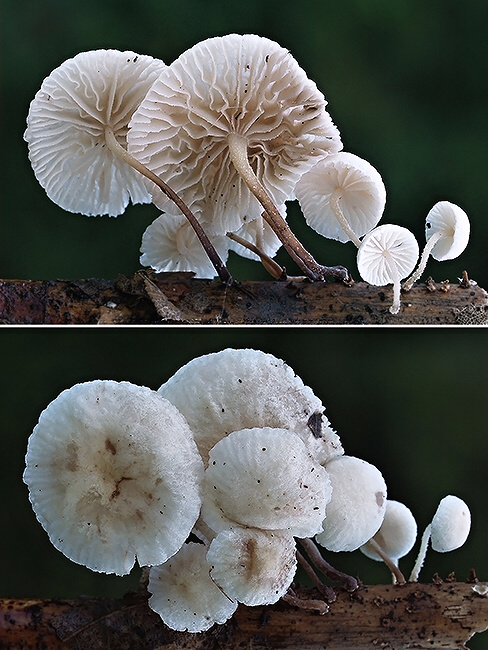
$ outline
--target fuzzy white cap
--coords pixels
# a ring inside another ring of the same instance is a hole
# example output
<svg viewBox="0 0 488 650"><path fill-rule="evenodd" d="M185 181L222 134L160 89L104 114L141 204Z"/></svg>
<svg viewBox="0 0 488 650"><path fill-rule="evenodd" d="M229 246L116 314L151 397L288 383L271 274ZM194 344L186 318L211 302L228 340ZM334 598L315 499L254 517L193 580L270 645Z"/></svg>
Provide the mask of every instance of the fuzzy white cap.
<svg viewBox="0 0 488 650"><path fill-rule="evenodd" d="M431 523L431 542L432 548L438 552L448 552L456 549L462 546L465 542L470 532L471 520L470 510L466 503L458 497L452 495L448 495L441 500Z"/></svg>
<svg viewBox="0 0 488 650"><path fill-rule="evenodd" d="M371 464L359 458L348 456L342 456L334 459L325 465L332 485L332 496L326 510L326 516L323 525L324 531L316 536L316 541L330 551L354 551L374 536L380 527L384 517L386 508L386 484L379 470Z"/></svg>
<svg viewBox="0 0 488 650"><path fill-rule="evenodd" d="M293 580L296 569L296 545L292 535L276 531L267 531L236 526L220 532L211 543L207 556L207 560L211 566L210 576L228 597L250 606L276 603L285 593Z"/></svg>
<svg viewBox="0 0 488 650"><path fill-rule="evenodd" d="M24 480L29 489L29 497L36 515L55 547L73 561L96 571L123 575L130 571L137 557L140 565L159 564L175 553L185 541L199 515L201 500L200 493L203 465L188 424L176 408L155 391L125 382L97 380L76 385L60 394L42 413L28 443Z"/></svg>
<svg viewBox="0 0 488 650"><path fill-rule="evenodd" d="M219 441L210 452L208 468L205 473L202 509L202 518L216 533L234 523L269 530L287 530L291 535L299 537L310 537L321 530L327 504L331 496L330 482L326 470L314 460L299 437L286 430L265 427L236 431Z"/></svg>
<svg viewBox="0 0 488 650"><path fill-rule="evenodd" d="M149 574L148 591L152 594L149 600L149 605L162 619L167 626L178 631L201 632L207 630L216 623L221 624L230 618L237 608L238 603L225 595L209 576L210 567L206 559L207 548L204 544L187 543L170 559L162 565L151 567Z"/></svg>
<svg viewBox="0 0 488 650"><path fill-rule="evenodd" d="M382 523L378 531L372 538L381 548L390 559L395 561L404 556L410 551L415 543L417 535L417 526L416 521L411 511L407 506L400 502L392 500L387 500L385 515ZM382 559L370 545L367 543L359 548L366 556L377 561L382 561Z"/></svg>
<svg viewBox="0 0 488 650"><path fill-rule="evenodd" d="M316 460L321 463L344 452L338 435L334 432L324 412L324 405L285 362L257 349L229 349L195 358L177 371L159 390L160 394L177 406L189 423L205 463L208 459L208 452L220 439L233 431L246 428L266 427L287 429L299 435Z"/></svg>

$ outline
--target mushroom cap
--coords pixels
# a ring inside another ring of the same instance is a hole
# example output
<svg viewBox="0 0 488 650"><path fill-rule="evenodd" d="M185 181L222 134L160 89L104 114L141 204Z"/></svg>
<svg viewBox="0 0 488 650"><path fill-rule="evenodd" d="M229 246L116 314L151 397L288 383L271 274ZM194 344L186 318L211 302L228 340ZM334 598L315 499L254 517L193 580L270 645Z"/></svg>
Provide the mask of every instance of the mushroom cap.
<svg viewBox="0 0 488 650"><path fill-rule="evenodd" d="M28 144L30 161L37 179L51 200L68 211L91 215L107 214L114 217L122 213L130 200L134 203L147 203L151 201L151 195L142 176L125 162L119 159L105 144L105 127L111 128L120 144L125 146L128 123L133 113L165 65L162 61L130 51L94 50L81 53L63 63L45 79L30 106L24 138Z"/></svg>
<svg viewBox="0 0 488 650"><path fill-rule="evenodd" d="M203 465L187 423L176 407L152 390L125 382L97 380L76 385L62 392L41 414L28 442L24 480L29 489L29 497L37 518L48 534L53 545L70 559L95 571L123 575L129 572L137 559L140 565L159 564L175 553L185 541L199 515L201 502L200 493Z"/></svg>
<svg viewBox="0 0 488 650"><path fill-rule="evenodd" d="M292 198L296 182L324 153L338 151L342 146L339 134L325 109L326 99L288 51L269 39L255 35L230 34L205 40L186 51L164 70L132 118L128 138L129 151L166 181L190 207L201 210L204 223L216 234L237 231L243 224L261 216L262 208L231 164L227 140L228 136L235 133L247 139L250 164L277 206ZM154 199L160 209L166 210L168 201L158 194Z"/></svg>
<svg viewBox="0 0 488 650"><path fill-rule="evenodd" d="M189 222L183 215L177 216L162 214L149 225L143 234L142 238L140 263L145 266L149 266L158 272L173 271L193 271L196 278L213 278L216 274L215 269ZM219 255L224 261L227 259L230 240L222 236L216 236L211 238L213 244Z"/></svg>
<svg viewBox="0 0 488 650"><path fill-rule="evenodd" d="M284 361L258 349L228 349L195 358L177 371L159 390L160 394L174 404L187 419L205 463L207 462L209 450L222 438L232 431L248 428L265 427L288 429L300 436L311 453L321 463L343 452L339 437L333 430L324 413L324 405Z"/></svg>
<svg viewBox="0 0 488 650"><path fill-rule="evenodd" d="M265 427L235 431L219 441L210 452L208 468L205 473L201 518L217 533L235 523L265 530L285 530L296 537L310 537L321 530L327 504L332 493L326 470L314 460L299 437L287 430Z"/></svg>
<svg viewBox="0 0 488 650"><path fill-rule="evenodd" d="M327 506L325 520L323 524L324 531L316 536L316 541L330 551L351 551L355 550L364 544L375 535L382 523L386 509L386 484L379 470L371 464L359 458L344 455L336 458L326 464L326 469L332 485L332 497Z"/></svg>
<svg viewBox="0 0 488 650"><path fill-rule="evenodd" d="M216 623L221 624L230 618L237 608L238 603L224 594L208 575L210 567L206 560L207 546L196 543L187 543L170 559L162 565L150 567L149 576L148 591L152 594L148 603L151 609L159 614L165 624L172 629L179 631L200 632L207 630Z"/></svg>
<svg viewBox="0 0 488 650"><path fill-rule="evenodd" d="M441 500L431 523L431 544L433 549L438 552L448 552L456 549L464 544L469 534L471 523L471 517L469 508L463 500L453 495L448 495Z"/></svg>
<svg viewBox="0 0 488 650"><path fill-rule="evenodd" d="M275 603L284 595L293 580L296 570L296 543L291 535L276 531L265 531L237 526L220 532L211 543L207 555L207 561L211 565L210 576L229 598L250 606Z"/></svg>
<svg viewBox="0 0 488 650"><path fill-rule="evenodd" d="M470 223L467 214L458 206L448 201L440 201L433 206L426 218L426 227L425 232L427 241L437 232L443 232L444 236L435 244L431 252L432 257L439 261L454 259L460 255L464 250L468 243L470 232Z"/></svg>
<svg viewBox="0 0 488 650"><path fill-rule="evenodd" d="M386 190L380 174L369 162L349 152L339 152L322 158L314 167L304 174L297 184L295 192L308 225L321 235L344 243L350 240L337 219L330 203L331 196L335 193L340 195L340 206L346 220L358 238L370 231L377 225L383 213L386 201Z"/></svg>
<svg viewBox="0 0 488 650"><path fill-rule="evenodd" d="M385 514L383 521L379 529L373 537L389 558L395 561L409 553L415 543L417 535L417 526L416 521L411 511L407 506L400 502L392 500L387 500ZM359 548L366 556L377 561L382 561L382 558L367 543Z"/></svg>
<svg viewBox="0 0 488 650"><path fill-rule="evenodd" d="M413 234L406 228L390 224L385 224L378 227L365 235L357 254L357 266L362 279L370 284L377 286L383 286L393 283L396 277L402 279L408 276L415 267L419 253L418 244Z"/></svg>

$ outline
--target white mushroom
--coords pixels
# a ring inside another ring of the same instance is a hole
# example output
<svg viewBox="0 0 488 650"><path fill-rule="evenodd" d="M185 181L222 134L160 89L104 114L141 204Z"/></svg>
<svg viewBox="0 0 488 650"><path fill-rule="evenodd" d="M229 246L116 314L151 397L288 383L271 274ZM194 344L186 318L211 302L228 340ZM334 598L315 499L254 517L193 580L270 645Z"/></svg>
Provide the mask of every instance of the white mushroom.
<svg viewBox="0 0 488 650"><path fill-rule="evenodd" d="M364 236L357 255L357 262L358 270L363 280L375 286L384 286L393 283L393 302L390 308L391 314L397 314L400 310L400 300L401 280L407 276L414 268L418 258L419 250L417 242L413 234L405 228L397 225L385 224L376 228Z"/></svg>
<svg viewBox="0 0 488 650"><path fill-rule="evenodd" d="M196 278L213 278L216 274L214 267L187 219L183 216L174 216L163 214L154 220L147 228L142 237L140 263L145 266L149 266L158 272L171 271L193 271ZM210 238L220 257L225 261L228 255L229 241L226 237L217 236Z"/></svg>
<svg viewBox="0 0 488 650"><path fill-rule="evenodd" d="M315 537L316 541L322 546L331 551L352 551L357 549L373 537L381 526L386 511L386 484L380 472L376 467L361 459L345 455L335 458L326 464L326 469L332 485L332 497L327 506L325 519L323 525L324 530Z"/></svg>
<svg viewBox="0 0 488 650"><path fill-rule="evenodd" d="M178 631L201 632L207 630L215 624L222 624L230 618L237 608L238 603L225 595L209 576L210 566L206 559L207 548L204 544L187 543L169 560L160 566L152 566L149 572L148 591L152 594L149 600L149 605L162 619L167 626Z"/></svg>
<svg viewBox="0 0 488 650"><path fill-rule="evenodd" d="M463 500L453 495L448 495L441 500L435 513L431 523L427 526L423 534L419 551L414 567L410 576L410 581L417 581L426 556L429 540L431 541L432 548L438 552L449 552L458 548L464 544L469 534L471 523L471 517L469 508Z"/></svg>
<svg viewBox="0 0 488 650"><path fill-rule="evenodd" d="M286 430L266 427L235 431L219 441L210 451L208 468L205 473L201 517L216 532L235 524L270 530L285 530L296 537L310 537L321 530L327 504L331 496L330 480L324 468L313 459L298 436Z"/></svg>
<svg viewBox="0 0 488 650"><path fill-rule="evenodd" d="M30 161L37 179L52 201L68 211L91 215L107 214L114 217L122 213L130 200L134 203L147 203L151 201L151 195L141 175L118 157L111 145L111 139L124 148L130 118L165 65L162 61L129 51L95 50L81 53L63 63L45 79L30 106L24 137L28 144Z"/></svg>
<svg viewBox="0 0 488 650"><path fill-rule="evenodd" d="M394 500L387 500L384 519L377 533L367 543L359 548L367 557L377 561L383 561L391 568L395 581L404 582L403 575L398 573L395 569L398 565L398 560L409 553L415 543L417 532L417 526L416 521L410 509L402 503Z"/></svg>
<svg viewBox="0 0 488 650"><path fill-rule="evenodd" d="M127 144L131 153L169 183L187 204L202 214L204 225L213 234L235 232L247 221L258 219L262 213L292 256L314 277L321 278L326 267L321 267L295 238L277 208L293 197L298 178L324 154L338 151L342 146L338 132L325 109L325 98L288 51L269 39L253 35L230 34L204 40L185 52L164 70L132 117ZM158 194L153 198L162 210L172 210Z"/></svg>
<svg viewBox="0 0 488 650"><path fill-rule="evenodd" d="M338 435L334 432L324 413L324 405L284 361L256 349L229 349L195 358L177 371L159 390L160 394L174 404L187 419L205 463L210 449L225 435L239 429L259 427L283 428L298 434L316 460L321 463L344 452Z"/></svg>
<svg viewBox="0 0 488 650"><path fill-rule="evenodd" d="M200 488L203 472L202 462L187 423L176 407L152 390L125 382L97 380L76 385L60 394L42 413L28 443L24 481L29 487L29 497L36 515L55 547L73 561L98 572L128 574L137 558L140 565L159 564L175 553L185 541L199 515L201 501Z"/></svg>
<svg viewBox="0 0 488 650"><path fill-rule="evenodd" d="M295 192L308 225L322 236L342 242L353 241L358 248L361 244L360 237L372 230L378 223L383 213L386 201L386 190L379 172L367 161L351 153L341 152L324 157L312 169L305 173L297 184Z"/></svg>
<svg viewBox="0 0 488 650"><path fill-rule="evenodd" d="M425 233L427 242L422 254L418 267L412 275L403 285L403 290L408 291L421 276L426 267L429 255L439 261L455 259L463 252L468 243L470 232L470 223L467 214L458 206L448 201L442 201L435 204L426 217Z"/></svg>
<svg viewBox="0 0 488 650"><path fill-rule="evenodd" d="M284 595L293 580L296 569L296 547L294 539L291 535L276 531L266 531L250 528L244 528L237 526L220 532L211 543L207 555L207 561L211 565L210 576L228 597L250 606L275 603Z"/></svg>

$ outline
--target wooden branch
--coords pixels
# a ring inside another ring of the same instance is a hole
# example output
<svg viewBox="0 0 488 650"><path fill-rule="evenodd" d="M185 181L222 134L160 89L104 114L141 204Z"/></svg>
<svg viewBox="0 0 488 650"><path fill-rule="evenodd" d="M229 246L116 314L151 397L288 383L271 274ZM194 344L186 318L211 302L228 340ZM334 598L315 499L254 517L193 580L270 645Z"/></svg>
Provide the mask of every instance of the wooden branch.
<svg viewBox="0 0 488 650"><path fill-rule="evenodd" d="M329 611L323 615L290 606L282 601L273 606L261 607L240 606L231 620L204 633L194 634L176 632L167 628L156 614L149 609L145 594L129 594L118 600L99 598L80 598L76 600L28 600L0 599L0 647L12 650L27 650L37 648L63 650L70 648L97 650L103 648L176 650L181 647L190 650L216 649L265 650L326 649L355 650L378 648L402 649L465 648L465 644L474 634L488 630L488 583L473 582L463 583L437 580L430 584L419 584L363 586L353 594L341 590L337 592L337 599L329 605ZM299 596L320 598L319 592L301 591Z"/></svg>
<svg viewBox="0 0 488 650"><path fill-rule="evenodd" d="M488 320L488 293L464 276L457 284L428 282L416 285L407 293L402 294L401 312L395 316L389 313L392 297L391 287L374 287L363 282L356 282L350 286L337 282L311 282L302 278L291 278L284 281L253 282L245 281L230 287L216 281L194 279L190 273L154 273L141 271L132 276L121 276L116 280L95 279L66 281L42 281L0 280L0 322L6 324L175 324L399 324L486 324Z"/></svg>

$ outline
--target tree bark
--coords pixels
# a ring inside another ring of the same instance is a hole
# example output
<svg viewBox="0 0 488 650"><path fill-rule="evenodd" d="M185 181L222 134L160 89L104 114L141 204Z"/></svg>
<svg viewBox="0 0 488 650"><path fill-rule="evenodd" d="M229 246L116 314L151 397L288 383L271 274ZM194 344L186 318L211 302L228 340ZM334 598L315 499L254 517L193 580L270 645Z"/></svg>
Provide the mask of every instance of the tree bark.
<svg viewBox="0 0 488 650"><path fill-rule="evenodd" d="M311 282L303 278L289 278L283 281L254 282L245 281L229 287L217 281L194 279L190 273L156 273L141 271L132 276L120 276L115 280L96 279L63 281L0 280L0 322L6 324L263 324L385 324L389 325L422 324L486 324L488 320L488 293L464 276L457 284L436 283L430 279L425 283L415 285L409 292L403 293L400 314L392 315L389 311L392 299L392 287L375 287L360 281L349 286L339 282Z"/></svg>
<svg viewBox="0 0 488 650"><path fill-rule="evenodd" d="M337 600L329 605L329 611L322 615L292 606L281 601L274 606L258 607L240 606L232 619L223 625L216 625L207 632L195 634L176 632L167 628L156 614L148 608L146 595L131 593L118 600L100 598L80 598L76 600L42 600L0 599L0 647L6 650L54 649L63 650L70 648L96 650L110 648L137 650L142 649L176 650L180 648L190 650L270 650L277 648L284 650L370 650L376 648L402 649L463 648L472 635L488 630L488 583L478 582L475 578L465 583L437 579L431 584L418 584L361 586L355 593L337 590ZM299 592L302 597L321 597L308 590Z"/></svg>

